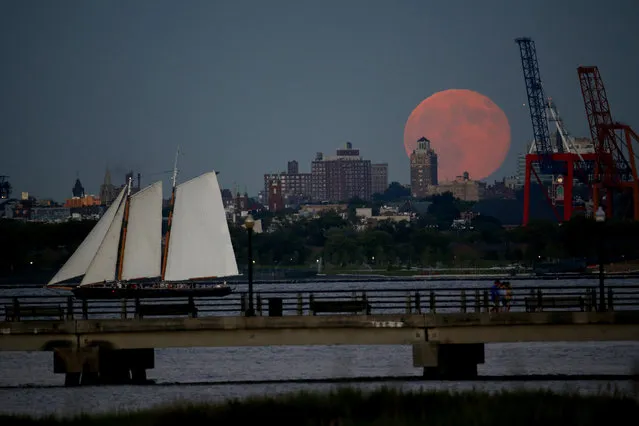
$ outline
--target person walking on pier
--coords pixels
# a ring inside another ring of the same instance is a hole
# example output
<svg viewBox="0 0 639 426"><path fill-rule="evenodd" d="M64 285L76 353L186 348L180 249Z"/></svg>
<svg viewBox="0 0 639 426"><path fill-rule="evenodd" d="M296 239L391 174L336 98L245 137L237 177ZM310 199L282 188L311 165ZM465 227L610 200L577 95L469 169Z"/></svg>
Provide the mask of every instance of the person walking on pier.
<svg viewBox="0 0 639 426"><path fill-rule="evenodd" d="M496 280L495 280L491 288L490 295L491 293L491 299L492 305L491 312L499 312L500 308L500 300L501 284L499 279L498 279Z"/></svg>
<svg viewBox="0 0 639 426"><path fill-rule="evenodd" d="M507 281L502 283L502 293L503 291L502 299L502 303L505 311L509 313L511 305L512 297L512 287L509 281Z"/></svg>

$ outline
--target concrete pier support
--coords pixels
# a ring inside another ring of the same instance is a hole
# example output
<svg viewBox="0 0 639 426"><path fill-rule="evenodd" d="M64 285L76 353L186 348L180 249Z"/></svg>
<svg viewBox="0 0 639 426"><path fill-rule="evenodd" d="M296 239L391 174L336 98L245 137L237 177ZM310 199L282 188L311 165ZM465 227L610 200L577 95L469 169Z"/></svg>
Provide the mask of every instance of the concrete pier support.
<svg viewBox="0 0 639 426"><path fill-rule="evenodd" d="M100 384L127 384L131 382L130 369L126 354L119 350L111 350L108 349L100 351Z"/></svg>
<svg viewBox="0 0 639 426"><path fill-rule="evenodd" d="M100 381L104 384L121 384L136 383L141 384L146 382L146 370L154 367L154 349L150 348L144 349L100 350Z"/></svg>
<svg viewBox="0 0 639 426"><path fill-rule="evenodd" d="M97 376L99 369L98 362L99 360L97 347L81 348L66 347L64 348L55 348L53 353L54 355L54 373L61 374L65 374L65 386L77 386L81 384L90 384L85 382L92 380L90 379ZM86 378L84 383L82 383L83 371Z"/></svg>
<svg viewBox="0 0 639 426"><path fill-rule="evenodd" d="M423 367L423 376L429 379L452 380L458 379L461 380L477 377L477 365L484 362L484 344L442 344L435 342L426 342L413 345L413 365L416 367Z"/></svg>
<svg viewBox="0 0 639 426"><path fill-rule="evenodd" d="M81 373L65 373L65 386L68 387L79 386L81 381Z"/></svg>
<svg viewBox="0 0 639 426"><path fill-rule="evenodd" d="M154 367L154 348L114 350L96 346L83 348L54 348L54 373L65 374L65 386L109 384L142 384L147 382L146 370Z"/></svg>

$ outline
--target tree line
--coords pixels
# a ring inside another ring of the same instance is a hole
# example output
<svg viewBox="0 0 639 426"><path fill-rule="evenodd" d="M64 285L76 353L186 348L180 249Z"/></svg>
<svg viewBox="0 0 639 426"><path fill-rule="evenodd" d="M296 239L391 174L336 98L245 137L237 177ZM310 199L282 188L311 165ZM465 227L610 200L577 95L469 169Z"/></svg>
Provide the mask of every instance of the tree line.
<svg viewBox="0 0 639 426"><path fill-rule="evenodd" d="M506 229L490 217L477 217L470 222L470 227L461 230L441 229L431 226L437 219L430 217L420 218L413 222L382 222L375 228L356 231L351 222L330 211L318 218L305 219L277 228L270 233L254 235L253 242L254 261L263 265L313 265L321 257L326 264L341 267L366 264L374 267L445 266L465 267L514 263L532 264L536 262L570 258L577 258L596 263L601 252L607 261L639 259L639 246L635 243L639 238L639 223L609 221L603 225L581 217L560 224L544 221L531 222L525 227ZM232 230L233 242L239 262L246 262L248 249L246 230L238 227Z"/></svg>
<svg viewBox="0 0 639 426"><path fill-rule="evenodd" d="M290 215L258 212L255 217L261 219L267 232L253 235L253 257L257 265L315 267L321 257L323 264L338 267L369 265L374 268L449 266L464 267L519 262L527 263L567 258L582 258L594 263L602 252L608 261L639 259L639 224L635 222L611 220L601 224L579 216L561 224L545 221L530 222L527 227L505 228L494 218L487 216L477 216L462 229L451 229L450 222L459 216L459 209L449 197L434 200L425 214L419 215L411 222L395 222L383 221L373 228L355 229L359 222L353 213L358 204L352 204L343 216L331 210L317 217L292 219ZM79 245L94 225L95 221L75 221L53 224L0 220L0 277L31 270L53 270L59 268ZM230 232L239 266L246 265L248 254L247 231L239 225L229 224Z"/></svg>

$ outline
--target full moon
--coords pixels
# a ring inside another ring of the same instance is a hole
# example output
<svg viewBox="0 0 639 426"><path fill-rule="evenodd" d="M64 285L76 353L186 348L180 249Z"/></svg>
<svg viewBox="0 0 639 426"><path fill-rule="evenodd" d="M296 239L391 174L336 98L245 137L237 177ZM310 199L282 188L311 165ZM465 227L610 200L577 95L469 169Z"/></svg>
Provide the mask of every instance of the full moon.
<svg viewBox="0 0 639 426"><path fill-rule="evenodd" d="M464 89L451 89L435 93L421 102L411 113L406 123L404 133L404 146L408 157L417 147L417 140L423 136L431 141L431 146L438 156L438 181L454 180L465 171L469 172L470 178L476 180L484 179L496 171L504 161L510 146L510 125L504 112L489 98L479 93Z"/></svg>

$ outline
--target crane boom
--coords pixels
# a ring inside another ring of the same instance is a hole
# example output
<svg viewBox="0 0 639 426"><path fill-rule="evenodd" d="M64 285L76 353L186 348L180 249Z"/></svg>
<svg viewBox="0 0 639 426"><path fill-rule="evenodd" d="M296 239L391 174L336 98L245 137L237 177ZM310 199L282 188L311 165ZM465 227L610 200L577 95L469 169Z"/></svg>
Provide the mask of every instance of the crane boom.
<svg viewBox="0 0 639 426"><path fill-rule="evenodd" d="M629 187L632 191L633 203L633 220L639 220L639 183L632 144L632 141L637 139L636 133L627 125L613 121L606 92L597 66L579 66L578 72L587 118L596 156L594 166L593 193L593 203L595 211L600 204L600 190L604 191L607 197L606 214L611 217L613 210L613 191L619 191Z"/></svg>
<svg viewBox="0 0 639 426"><path fill-rule="evenodd" d="M541 173L545 174L554 172L554 163L552 157L553 152L549 134L548 123L546 112L546 101L540 75L537 56L534 41L526 37L515 39L519 46L523 72L526 86L528 103L533 130L535 148L540 158L539 165Z"/></svg>
<svg viewBox="0 0 639 426"><path fill-rule="evenodd" d="M596 166L598 170L597 180L609 182L620 179L627 180L631 172L631 167L622 149L623 143L618 143L615 124L612 117L605 88L597 66L583 66L578 68L578 73L588 121L595 152L599 155Z"/></svg>

